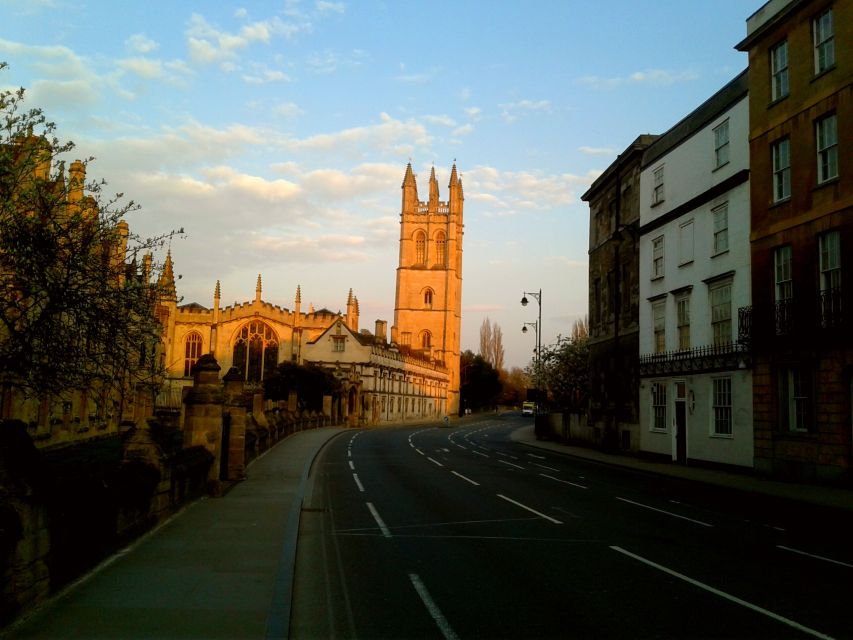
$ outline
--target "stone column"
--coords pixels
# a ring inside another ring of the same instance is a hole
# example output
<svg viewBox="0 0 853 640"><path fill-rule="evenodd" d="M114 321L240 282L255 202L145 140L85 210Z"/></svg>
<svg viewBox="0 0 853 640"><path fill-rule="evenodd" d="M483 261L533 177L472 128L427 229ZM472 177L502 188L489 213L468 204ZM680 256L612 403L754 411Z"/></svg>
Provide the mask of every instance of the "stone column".
<svg viewBox="0 0 853 640"><path fill-rule="evenodd" d="M223 408L224 396L219 379L220 366L211 354L204 354L196 363L194 370L194 379L193 386L185 398L186 412L185 416L184 447L203 446L215 456L207 479L214 485L218 483L220 472Z"/></svg>
<svg viewBox="0 0 853 640"><path fill-rule="evenodd" d="M227 477L230 481L245 478L245 441L247 421L247 413L245 400L243 375L236 367L232 367L224 377L224 410L230 417L230 430L228 446L228 460Z"/></svg>

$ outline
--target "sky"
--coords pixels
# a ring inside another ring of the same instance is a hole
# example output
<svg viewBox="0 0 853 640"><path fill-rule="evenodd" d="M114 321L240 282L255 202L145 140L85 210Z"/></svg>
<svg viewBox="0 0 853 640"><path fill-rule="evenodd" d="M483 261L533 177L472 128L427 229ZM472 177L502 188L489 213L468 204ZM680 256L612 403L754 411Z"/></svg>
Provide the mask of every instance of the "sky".
<svg viewBox="0 0 853 640"><path fill-rule="evenodd" d="M169 245L183 302L212 306L215 281L221 281L222 305L254 299L257 274L262 274L264 301L293 309L296 286L301 286L302 306L345 311L349 288L359 300L361 327L372 329L375 319L393 320L402 178L408 161L417 175L420 199L427 200L429 171L435 167L442 201L447 199L450 170L455 161L465 191L462 348L478 351L480 326L487 317L501 327L508 366L526 366L533 356L535 332L521 333L523 323L537 321L537 304L519 305L524 292L541 292L542 344L550 344L588 312L588 206L579 198L637 134L665 132L747 66L747 55L732 48L745 36L745 20L763 3L749 0L553 0L385 1L379 0L177 1L0 0L0 59L10 66L0 73L0 88L25 88L27 105L42 108L62 139L76 143L71 159L94 156L87 177L107 180L109 193L122 193L142 206L126 219L134 232L147 237L181 227L186 233Z"/></svg>

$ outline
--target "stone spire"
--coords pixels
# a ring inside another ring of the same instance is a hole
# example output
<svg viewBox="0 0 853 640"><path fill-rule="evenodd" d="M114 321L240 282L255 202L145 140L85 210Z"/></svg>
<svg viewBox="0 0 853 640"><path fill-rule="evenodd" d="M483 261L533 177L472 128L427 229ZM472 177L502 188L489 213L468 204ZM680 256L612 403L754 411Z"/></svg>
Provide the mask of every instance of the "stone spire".
<svg viewBox="0 0 853 640"><path fill-rule="evenodd" d="M297 305L301 303L301 286L297 285L296 295L295 298L295 302Z"/></svg>
<svg viewBox="0 0 853 640"><path fill-rule="evenodd" d="M161 273L157 283L162 299L170 301L176 301L177 299L173 265L170 250L169 250Z"/></svg>
<svg viewBox="0 0 853 640"><path fill-rule="evenodd" d="M416 213L419 204L416 180L412 168L411 161L407 165L402 186L403 193L402 200L402 212Z"/></svg>
<svg viewBox="0 0 853 640"><path fill-rule="evenodd" d="M257 282L256 287L256 295L255 299L256 303L261 301L262 286L262 281L261 274L258 274Z"/></svg>
<svg viewBox="0 0 853 640"><path fill-rule="evenodd" d="M217 306L218 306L218 302L221 298L221 289L220 282L221 281L217 280L215 286L214 298L217 302Z"/></svg>
<svg viewBox="0 0 853 640"><path fill-rule="evenodd" d="M355 332L358 332L359 322L359 311L357 298L353 296L352 288L350 288L347 300L345 321L348 327Z"/></svg>
<svg viewBox="0 0 853 640"><path fill-rule="evenodd" d="M438 184L436 179L434 166L432 166L429 182L429 196L428 209L430 213L434 213L438 211L439 193Z"/></svg>

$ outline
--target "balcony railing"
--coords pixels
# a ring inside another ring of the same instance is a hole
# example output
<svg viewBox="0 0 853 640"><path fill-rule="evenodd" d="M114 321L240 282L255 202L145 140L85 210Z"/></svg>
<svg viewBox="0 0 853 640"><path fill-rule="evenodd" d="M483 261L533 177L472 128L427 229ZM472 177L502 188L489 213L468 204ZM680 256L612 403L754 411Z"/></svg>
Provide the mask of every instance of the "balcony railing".
<svg viewBox="0 0 853 640"><path fill-rule="evenodd" d="M728 343L695 347L691 349L640 355L640 376L646 376L695 373L736 369L750 367L751 363L747 347L738 341Z"/></svg>

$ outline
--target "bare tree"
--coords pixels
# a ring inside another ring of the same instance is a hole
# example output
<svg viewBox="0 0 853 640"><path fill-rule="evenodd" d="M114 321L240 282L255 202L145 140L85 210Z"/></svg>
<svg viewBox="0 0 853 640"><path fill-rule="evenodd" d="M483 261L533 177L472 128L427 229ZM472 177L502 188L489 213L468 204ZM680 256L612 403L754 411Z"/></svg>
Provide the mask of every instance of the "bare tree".
<svg viewBox="0 0 853 640"><path fill-rule="evenodd" d="M499 372L503 370L505 357L505 351L502 342L502 330L496 322L492 328L491 344L492 358L492 366Z"/></svg>
<svg viewBox="0 0 853 640"><path fill-rule="evenodd" d="M480 332L479 355L487 362L493 366L492 337L492 330L490 320L487 316L480 327Z"/></svg>

